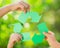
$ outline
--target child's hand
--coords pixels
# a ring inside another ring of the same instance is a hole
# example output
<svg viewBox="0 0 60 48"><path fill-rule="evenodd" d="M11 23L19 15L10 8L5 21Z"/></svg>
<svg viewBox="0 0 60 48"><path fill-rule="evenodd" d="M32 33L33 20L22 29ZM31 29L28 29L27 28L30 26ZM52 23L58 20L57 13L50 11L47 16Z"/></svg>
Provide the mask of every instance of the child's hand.
<svg viewBox="0 0 60 48"><path fill-rule="evenodd" d="M25 12L29 11L30 10L30 6L26 3L22 1L20 2L19 2L15 4L11 4L11 10L21 10Z"/></svg>
<svg viewBox="0 0 60 48"><path fill-rule="evenodd" d="M21 35L14 33L10 36L10 38L7 48L13 48L13 47L15 43L20 41L22 37Z"/></svg>
<svg viewBox="0 0 60 48"><path fill-rule="evenodd" d="M51 47L54 48L60 48L60 45L56 40L53 32L49 31L48 33L44 32L44 34L46 37L46 39Z"/></svg>
<svg viewBox="0 0 60 48"><path fill-rule="evenodd" d="M17 3L16 3L8 5L9 6L5 6L1 8L0 9L0 17L4 16L5 14L11 11L18 10L24 11L25 13L30 10L30 6L26 3L22 1Z"/></svg>
<svg viewBox="0 0 60 48"><path fill-rule="evenodd" d="M10 36L10 38L9 42L13 43L18 42L22 39L22 36L20 34L14 33Z"/></svg>

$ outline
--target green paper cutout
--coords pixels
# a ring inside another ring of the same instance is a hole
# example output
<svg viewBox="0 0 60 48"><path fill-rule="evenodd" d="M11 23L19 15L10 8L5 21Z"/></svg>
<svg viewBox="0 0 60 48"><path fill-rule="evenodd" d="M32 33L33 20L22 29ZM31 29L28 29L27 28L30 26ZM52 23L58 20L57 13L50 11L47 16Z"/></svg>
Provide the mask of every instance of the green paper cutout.
<svg viewBox="0 0 60 48"><path fill-rule="evenodd" d="M41 17L42 16L38 16L40 15L36 12L30 12L30 15L32 19L32 22L39 22L39 21Z"/></svg>
<svg viewBox="0 0 60 48"><path fill-rule="evenodd" d="M27 20L29 15L29 12L26 13L22 12L18 18L19 21L24 24L24 22L25 24Z"/></svg>
<svg viewBox="0 0 60 48"><path fill-rule="evenodd" d="M39 35L35 34L32 39L32 41L33 41L35 45L43 42L44 36L43 34Z"/></svg>
<svg viewBox="0 0 60 48"><path fill-rule="evenodd" d="M41 17L42 16L39 16L37 12L28 12L26 13L22 12L22 15L21 13L18 19L18 21L22 23L22 24L26 23L26 22L29 17L30 16L32 20L30 21L33 22L39 22L39 21ZM32 41L33 41L35 45L43 42L43 40L45 37L43 33L44 32L48 32L48 29L45 23L40 23L42 24L38 24L38 26L37 26L40 33L40 35L35 34L32 39ZM21 24L20 23L16 23L14 26L14 32L19 33L20 33L21 29L23 28ZM31 40L30 35L30 33L28 32L24 33L22 33L22 38L23 36L22 41L27 41Z"/></svg>
<svg viewBox="0 0 60 48"><path fill-rule="evenodd" d="M42 17L40 16L39 16L37 12L28 12L26 13L22 12L18 19L20 22L24 24L25 22L26 24L26 22L30 15L31 16L31 20L32 18L31 22L39 22L40 18Z"/></svg>
<svg viewBox="0 0 60 48"><path fill-rule="evenodd" d="M14 26L14 31L15 33L19 33L22 29L23 28L21 24L19 23L15 23Z"/></svg>
<svg viewBox="0 0 60 48"><path fill-rule="evenodd" d="M37 26L40 33L47 32L48 32L48 29L45 23L42 23Z"/></svg>
<svg viewBox="0 0 60 48"><path fill-rule="evenodd" d="M23 39L23 41L27 41L31 40L30 35L30 33L28 32L24 33L22 33Z"/></svg>
<svg viewBox="0 0 60 48"><path fill-rule="evenodd" d="M42 43L45 37L46 36L42 33L44 32L48 32L48 29L45 23L42 23L37 26L39 30L40 34L40 35L35 34L32 39L32 40L34 43L35 44Z"/></svg>

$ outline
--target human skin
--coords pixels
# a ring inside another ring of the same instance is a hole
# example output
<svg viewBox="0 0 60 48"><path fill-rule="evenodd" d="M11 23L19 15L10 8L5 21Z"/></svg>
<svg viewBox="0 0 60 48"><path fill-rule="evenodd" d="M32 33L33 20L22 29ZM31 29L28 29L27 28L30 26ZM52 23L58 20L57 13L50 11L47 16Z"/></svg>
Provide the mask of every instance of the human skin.
<svg viewBox="0 0 60 48"><path fill-rule="evenodd" d="M50 45L51 48L60 48L60 43L57 42L59 41L57 41L53 32L49 31L48 33L44 32L45 37L46 35L46 40L47 40L49 45Z"/></svg>
<svg viewBox="0 0 60 48"><path fill-rule="evenodd" d="M0 9L0 18L6 14L11 11L18 10L26 12L30 10L30 6L26 3L22 1L21 2L15 3L5 6L1 8Z"/></svg>
<svg viewBox="0 0 60 48"><path fill-rule="evenodd" d="M0 18L4 16L6 14L11 11L13 11L17 10L25 12L25 13L30 10L30 6L26 3L22 1L21 2L15 3L5 6L1 8L0 9ZM21 36L21 35L15 33L11 35L9 41L8 46L7 44L7 48L13 48L14 44L19 41L20 41L22 37Z"/></svg>
<svg viewBox="0 0 60 48"><path fill-rule="evenodd" d="M45 39L47 40L50 47L53 48L60 48L60 42L59 44L55 37L53 32L49 31L48 33L44 32L43 34L47 37ZM17 42L21 41L22 37L20 34L17 34L15 33L11 35L10 38L7 48L13 48L14 44Z"/></svg>
<svg viewBox="0 0 60 48"><path fill-rule="evenodd" d="M8 45L7 44L7 48L13 48L14 44L17 42L21 41L22 37L20 34L14 33L12 34L11 34Z"/></svg>

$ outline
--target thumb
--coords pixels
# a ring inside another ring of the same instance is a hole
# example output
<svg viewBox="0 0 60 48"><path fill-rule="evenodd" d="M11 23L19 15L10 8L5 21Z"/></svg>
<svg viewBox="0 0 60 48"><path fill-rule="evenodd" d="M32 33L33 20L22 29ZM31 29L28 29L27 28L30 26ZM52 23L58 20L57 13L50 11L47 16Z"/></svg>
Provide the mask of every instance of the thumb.
<svg viewBox="0 0 60 48"><path fill-rule="evenodd" d="M50 36L51 35L56 35L51 31L49 31Z"/></svg>
<svg viewBox="0 0 60 48"><path fill-rule="evenodd" d="M48 33L44 32L42 33L46 36L48 36Z"/></svg>

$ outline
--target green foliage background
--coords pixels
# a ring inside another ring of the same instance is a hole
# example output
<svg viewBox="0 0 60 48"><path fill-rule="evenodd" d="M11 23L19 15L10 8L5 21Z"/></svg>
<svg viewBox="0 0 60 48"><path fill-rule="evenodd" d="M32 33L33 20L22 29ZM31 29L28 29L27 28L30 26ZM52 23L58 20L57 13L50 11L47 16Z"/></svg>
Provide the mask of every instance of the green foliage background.
<svg viewBox="0 0 60 48"><path fill-rule="evenodd" d="M25 0L25 2L27 2L31 6L31 11L35 11L38 12L42 16L42 19L40 20L40 22L43 22L43 21L46 22L47 25L50 31L50 30L54 32L57 40L60 42L60 0ZM3 17L2 18L0 18L0 48L7 48L8 40L9 40L9 37L13 33L13 26L10 26L10 24L12 24L18 21L15 19L16 18L16 16L19 16L20 13L19 12L13 11L13 12L9 12L9 13L7 13L6 15L4 15L6 18ZM35 46L35 45L32 44L32 42L30 41L29 42L23 42L23 43L21 43L19 42L19 43L16 43L16 45L14 46L14 48L48 48L50 46L48 44L47 41L44 41L44 42ZM0 0L0 8L6 5L8 5L15 2L15 1L18 1L18 0ZM33 28L31 27L31 28ZM7 16L7 17L6 16ZM8 17L8 18L7 17ZM7 19L6 18L7 18ZM28 44L29 44L29 45Z"/></svg>

